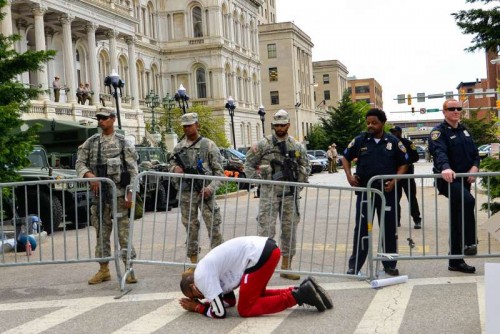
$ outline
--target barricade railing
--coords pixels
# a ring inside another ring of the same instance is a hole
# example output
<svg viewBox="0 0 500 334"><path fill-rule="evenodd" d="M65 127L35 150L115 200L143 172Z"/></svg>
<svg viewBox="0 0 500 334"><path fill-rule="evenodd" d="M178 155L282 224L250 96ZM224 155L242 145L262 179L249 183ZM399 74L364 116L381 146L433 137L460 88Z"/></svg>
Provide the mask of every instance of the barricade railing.
<svg viewBox="0 0 500 334"><path fill-rule="evenodd" d="M118 281L121 281L121 270L119 262L120 249L118 243L116 185L108 178L76 178L70 179L1 183L0 187L0 267L95 262L115 262ZM92 193L89 186L92 181L99 181L102 185L106 185L112 199L111 207L113 232L111 243L113 253L109 256L95 257L96 240L96 230L91 224L90 210L92 203L97 205L98 225L103 223L102 199L104 194L101 186L97 197ZM31 251L20 251L23 247L25 240L18 240L22 235L31 235L37 246L33 245ZM42 221L32 225L33 215ZM77 188L79 193L74 193Z"/></svg>
<svg viewBox="0 0 500 334"><path fill-rule="evenodd" d="M135 181L134 189L146 189L145 183L152 180L157 183L156 190L163 182L166 193L178 190L179 185L185 189L184 200L180 200L177 208L171 208L168 195L163 207L146 213L138 220L131 219L129 236L130 240L127 258L127 269L122 280L122 290L126 277L134 270L133 265L140 264L178 267L183 269L194 266L187 255L189 244L186 228L182 222L182 209L189 215L197 217L199 222L198 240L199 252L198 260L211 250L212 241L208 236L208 231L212 231L212 226L206 226L204 220L199 213L188 209L194 207L197 200L212 205L214 199L202 199L199 195L199 188L214 182L220 182L219 194L215 198L222 221L220 229L223 240L241 236L259 235L259 224L257 220L261 198L255 198L257 187L268 187L272 193L270 197L277 199L290 198L299 204L300 220L296 228L296 250L290 270L281 270L279 266L276 272L354 277L346 274L348 267L348 260L352 250L352 242L355 219L355 192L366 192L366 188L341 187L303 183L281 182L252 179L169 173L146 171L139 174ZM282 226L278 217L274 238L283 251L284 246L281 240ZM144 208L148 200L157 203L159 199L142 192L141 197L145 198ZM372 276L367 265L357 278L366 278ZM282 205L277 204L271 208L280 216L284 214ZM132 211L134 211L137 201L134 193ZM209 217L214 218L217 213L209 211ZM187 229L198 228L188 223ZM132 246L135 250L136 257L132 258Z"/></svg>
<svg viewBox="0 0 500 334"><path fill-rule="evenodd" d="M386 175L373 177L368 183L368 192L381 188L372 186L376 183L383 184L390 179L396 179L400 182L408 182L413 179L416 184L416 196L421 216L421 229L413 228L410 203L406 196L402 196L400 201L401 211L401 227L397 228L398 250L396 254L389 254L383 249L384 241L381 233L371 241L373 252L371 259L377 266L374 274L378 274L378 263L391 257L399 261L414 260L449 259L455 259L500 257L500 242L493 237L482 225L491 215L492 192L490 186L494 177L497 184L500 172L482 172L478 173L456 173L456 180L461 184L466 184L469 177L476 178L471 185L470 192L475 199L474 214L476 222L474 226L477 241L472 243L477 246L477 255L467 255L464 250L459 254L450 255L450 235L453 213L463 220L466 213L463 203L464 194L461 195L459 205L453 205L450 199L441 194L434 184L438 182L443 182L443 187L450 193L450 184L444 181L439 174L424 174ZM461 223L461 242L463 247L468 246L466 239L466 227ZM399 188L395 187L394 195L397 203L398 192L403 191ZM387 212L384 207L383 214ZM396 206L396 216L398 208Z"/></svg>

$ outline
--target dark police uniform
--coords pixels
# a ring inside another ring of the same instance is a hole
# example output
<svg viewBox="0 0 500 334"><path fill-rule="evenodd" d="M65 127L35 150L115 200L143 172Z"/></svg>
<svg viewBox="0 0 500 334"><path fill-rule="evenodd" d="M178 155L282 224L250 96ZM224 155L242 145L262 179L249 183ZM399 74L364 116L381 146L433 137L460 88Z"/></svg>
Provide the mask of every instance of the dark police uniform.
<svg viewBox="0 0 500 334"><path fill-rule="evenodd" d="M473 139L467 129L461 124L455 129L450 126L445 120L431 131L429 139L429 150L433 157L434 173L440 173L444 170L451 169L456 173L467 173L475 165L479 170L480 160L478 151ZM462 229L464 232L463 238L466 246L475 245L476 241L475 217L474 213L475 199L470 193L471 185L461 178L456 178L450 185L442 179L437 179L436 183L439 193L449 198L452 209L450 213L451 254L463 254L462 237ZM449 259L449 266L456 266L464 262L464 259ZM462 204L464 216L462 221Z"/></svg>
<svg viewBox="0 0 500 334"><path fill-rule="evenodd" d="M402 180L397 183L398 187L398 194L397 192L398 200L398 226L400 226L401 216L400 202L402 195L403 191L404 191L409 202L410 208L410 213L415 223L419 225L421 221L420 213L416 193L416 184L414 178ZM414 167L413 163L417 162L419 158L418 152L414 143L410 140L406 138L401 138L400 140L404 146L407 152L408 156L408 169L406 174L414 174Z"/></svg>
<svg viewBox="0 0 500 334"><path fill-rule="evenodd" d="M374 176L383 175L396 174L399 167L407 164L407 157L406 150L402 143L395 136L385 133L378 143L374 139L372 135L368 133L363 133L353 139L344 152L344 158L349 161L358 158L357 163L356 174L361 180L360 187L366 187L369 179ZM367 222L368 216L366 192L358 192L356 206L356 222L353 239L353 251L349 261L349 269L354 269L354 273L358 272L365 262L368 252L368 239L364 237L368 236L368 226ZM395 196L394 189L390 192L385 192L386 206L384 225L384 252L389 253L397 253L397 238L396 233ZM374 196L374 207L377 211L378 220L380 226L380 219L382 212L382 202L380 196ZM397 261L383 261L384 268L396 268ZM380 179L376 182L372 183L372 187L380 190L382 186Z"/></svg>

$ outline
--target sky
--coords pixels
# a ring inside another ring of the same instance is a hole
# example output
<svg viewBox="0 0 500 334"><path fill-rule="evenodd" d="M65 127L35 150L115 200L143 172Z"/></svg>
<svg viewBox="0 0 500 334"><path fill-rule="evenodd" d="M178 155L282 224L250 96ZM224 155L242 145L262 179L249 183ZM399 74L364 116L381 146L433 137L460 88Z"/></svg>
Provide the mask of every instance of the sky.
<svg viewBox="0 0 500 334"><path fill-rule="evenodd" d="M433 109L442 107L443 99L428 99L423 103L416 103L416 93L435 94L451 91L457 92L456 88L460 82L469 82L486 77L486 64L484 52L469 53L463 50L470 46L473 35L463 35L451 13L473 8L471 4L466 4L465 0L312 0L308 1L296 0L276 0L277 22L292 22L310 37L314 45L312 52L313 61L330 60L338 60L347 67L348 75L358 78L374 78L382 85L384 108L389 120L410 120L442 119L444 115L440 112L422 115L418 112L412 115L410 106L406 104L399 104L394 100L398 94L411 94L413 98L412 105L417 111L421 108Z"/></svg>

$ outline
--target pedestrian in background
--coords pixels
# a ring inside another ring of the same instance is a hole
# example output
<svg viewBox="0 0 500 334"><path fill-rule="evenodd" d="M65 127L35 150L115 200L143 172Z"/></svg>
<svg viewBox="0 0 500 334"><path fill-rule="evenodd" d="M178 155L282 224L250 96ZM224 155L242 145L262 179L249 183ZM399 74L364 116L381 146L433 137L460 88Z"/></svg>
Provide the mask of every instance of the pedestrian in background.
<svg viewBox="0 0 500 334"><path fill-rule="evenodd" d="M397 138L384 132L384 126L387 120L385 112L377 108L373 108L368 111L366 115L367 132L359 135L352 140L344 152L343 165L349 184L354 187L366 187L369 180L374 176L396 174L404 174L407 169L407 156L405 147ZM372 183L372 187L383 191L386 203L385 208L382 207L382 199L374 193L373 198L368 199L365 191L356 192L357 197L356 206L356 219L353 240L353 247L352 254L349 259L349 267L347 274L356 275L362 267L368 254L368 209L368 200L370 200L377 212L379 225L383 225L383 253L397 253L397 237L395 205L396 205L395 192L396 180L385 180L383 185L380 179ZM399 275L399 271L396 267L397 261L393 260L382 261L384 270L388 275L395 276ZM351 169L351 162L357 158L356 173L352 176ZM384 221L381 223L381 215L384 208Z"/></svg>
<svg viewBox="0 0 500 334"><path fill-rule="evenodd" d="M304 145L298 142L292 137L287 134L290 124L288 112L282 109L274 114L272 124L274 133L262 139L247 152L244 171L248 178L260 178L266 180L297 182L307 182L311 167ZM295 187L285 187L266 184L261 184L258 219L258 235L273 238L276 233L276 221L279 213L281 222L281 229L280 246L283 254L281 269L290 271L293 256L296 252L296 237L297 227L300 220L299 207L299 189ZM300 279L300 275L282 273L280 277L295 280ZM286 175L290 175L290 179L286 179ZM259 167L259 173L255 172Z"/></svg>
<svg viewBox="0 0 500 334"><path fill-rule="evenodd" d="M78 176L84 178L107 177L115 183L116 187L119 243L122 253L122 260L126 263L126 251L129 240L129 222L128 211L132 205L132 191L130 187L138 173L137 161L138 157L134 145L121 134L115 132L114 125L116 118L116 113L110 108L101 108L96 114L98 125L103 132L94 135L85 141L78 149L78 154L75 168ZM91 192L96 199L91 206L91 221L96 230L96 243L95 254L96 258L111 257L111 247L110 240L112 229L113 200L111 190L108 184L93 180L90 184ZM99 271L88 280L88 284L96 284L110 280L109 262L101 262ZM136 283L137 280L133 272L126 279L126 283ZM132 259L137 255L132 248Z"/></svg>
<svg viewBox="0 0 500 334"><path fill-rule="evenodd" d="M471 193L471 184L475 182L475 176L471 175L464 179L456 177L456 173L479 173L480 159L478 150L471 135L465 126L460 123L462 103L454 99L447 99L443 105L444 121L432 130L429 137L429 150L433 158L433 173L440 174L442 178L436 179L437 191L449 199L450 213L450 255L477 255L476 223L474 210L475 206L475 199ZM449 259L448 270L453 271L459 271L465 273L474 273L476 268L465 263L464 259Z"/></svg>
<svg viewBox="0 0 500 334"><path fill-rule="evenodd" d="M212 181L188 179L176 184L180 193L180 202L182 221L187 233L187 255L192 263L198 263L200 222L197 217L200 210L205 223L212 248L214 248L223 242L220 226L222 221L220 209L215 200L215 194L221 183L220 181ZM185 136L174 149L172 162L171 173L185 173L218 176L225 176L220 151L216 144L211 140L202 136L199 132L200 127L197 113L188 113L181 116L181 122Z"/></svg>
<svg viewBox="0 0 500 334"><path fill-rule="evenodd" d="M81 82L76 90L77 103L80 104L84 104L83 100L84 88L84 84L82 83Z"/></svg>
<svg viewBox="0 0 500 334"><path fill-rule="evenodd" d="M332 145L328 147L327 153L328 161L328 169L329 173L336 173L337 171L337 162L338 154L336 149L336 145L334 142Z"/></svg>
<svg viewBox="0 0 500 334"><path fill-rule="evenodd" d="M298 286L281 289L267 289L267 285L280 259L280 250L277 246L275 241L269 238L254 236L247 236L232 239L213 249L200 261L193 274L183 275L180 285L181 290L186 297L180 300L180 306L189 311L199 313L208 317L221 319L226 317L226 308L236 306L236 298L233 290L239 287L238 313L243 317L252 317L276 313L297 305L307 304L315 307L321 312L333 308L332 300L324 288L320 286L313 277L309 277ZM200 302L204 298L207 302Z"/></svg>
<svg viewBox="0 0 500 334"><path fill-rule="evenodd" d="M402 179L397 182L397 186L398 218L397 216L398 227L401 226L401 210L400 201L402 197L403 190L409 202L411 216L413 219L415 229L421 229L421 217L416 194L418 193L414 177L409 179ZM419 157L417 149L415 145L411 140L402 137L402 130L400 126L396 126L389 131L402 142L406 149L408 156L408 169L406 174L414 174L414 163L419 161Z"/></svg>
<svg viewBox="0 0 500 334"><path fill-rule="evenodd" d="M57 75L56 75L52 84L53 89L54 93L54 102L59 102L60 96L61 85L60 81L60 77Z"/></svg>

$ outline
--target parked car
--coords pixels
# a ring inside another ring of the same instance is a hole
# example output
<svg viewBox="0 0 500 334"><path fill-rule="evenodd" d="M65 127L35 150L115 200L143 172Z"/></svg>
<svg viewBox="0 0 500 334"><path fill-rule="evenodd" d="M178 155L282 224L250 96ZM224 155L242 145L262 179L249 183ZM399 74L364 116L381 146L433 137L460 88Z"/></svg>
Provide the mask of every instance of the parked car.
<svg viewBox="0 0 500 334"><path fill-rule="evenodd" d="M416 148L419 156L419 159L425 159L426 151L425 153L425 148L423 146L417 145L416 144Z"/></svg>
<svg viewBox="0 0 500 334"><path fill-rule="evenodd" d="M326 151L322 150L307 150L307 154L311 155L312 156L316 159L319 159L322 163L324 167L323 171L328 169L328 160Z"/></svg>
<svg viewBox="0 0 500 334"><path fill-rule="evenodd" d="M232 148L220 148L220 152L222 156L223 160L223 168L227 171L238 172L238 178L246 178L246 174L244 172L244 163L246 159L246 155L239 151ZM240 189L245 189L251 186L247 183L240 183Z"/></svg>
<svg viewBox="0 0 500 334"><path fill-rule="evenodd" d="M313 155L309 154L308 153L309 162L310 160L311 170L311 174L318 173L322 172L326 167L327 169L327 162L325 166L325 164L323 160L315 158Z"/></svg>
<svg viewBox="0 0 500 334"><path fill-rule="evenodd" d="M491 155L491 144L487 144L485 145L480 145L482 146L478 147L479 155L481 159L485 158Z"/></svg>

